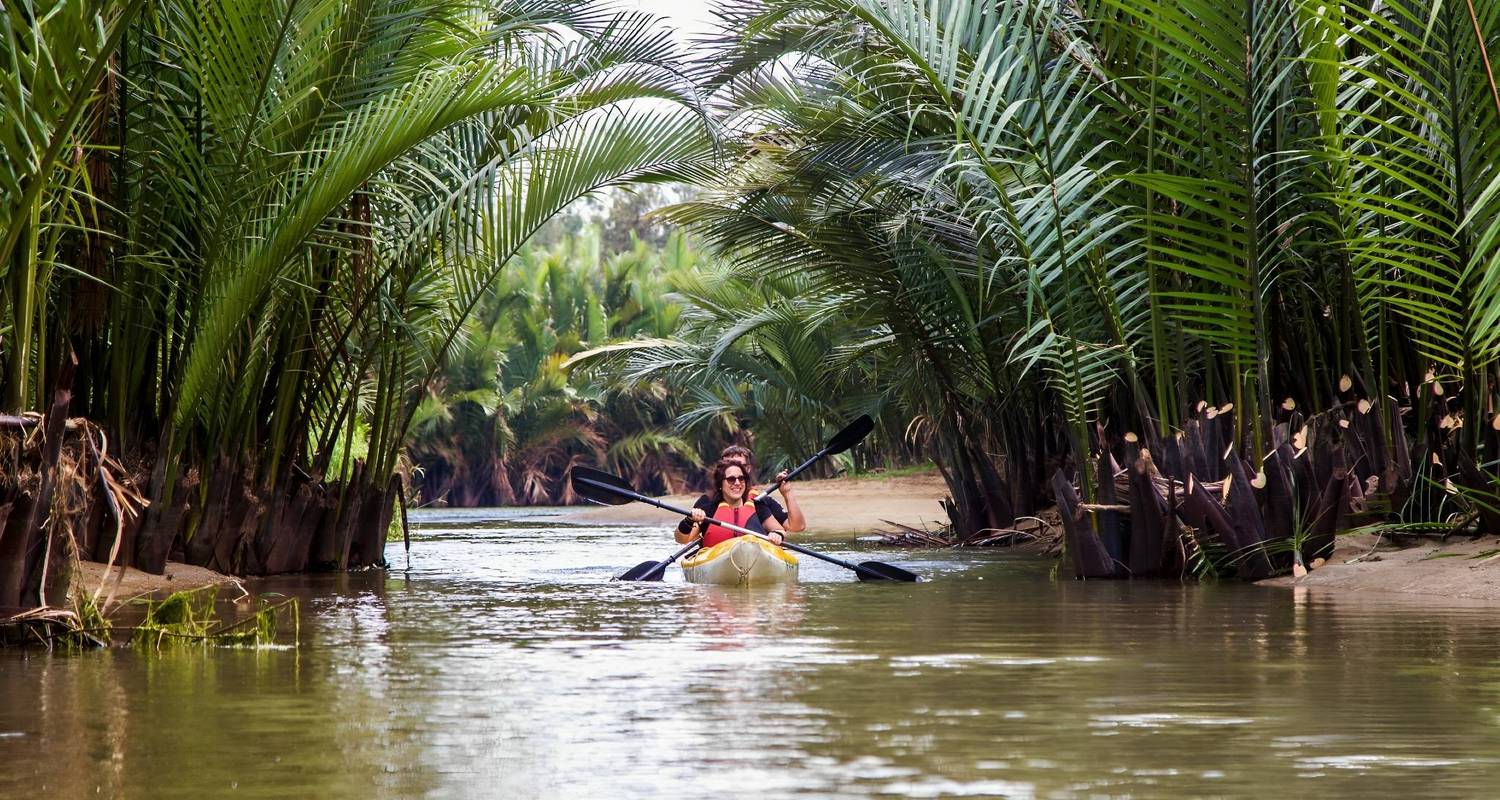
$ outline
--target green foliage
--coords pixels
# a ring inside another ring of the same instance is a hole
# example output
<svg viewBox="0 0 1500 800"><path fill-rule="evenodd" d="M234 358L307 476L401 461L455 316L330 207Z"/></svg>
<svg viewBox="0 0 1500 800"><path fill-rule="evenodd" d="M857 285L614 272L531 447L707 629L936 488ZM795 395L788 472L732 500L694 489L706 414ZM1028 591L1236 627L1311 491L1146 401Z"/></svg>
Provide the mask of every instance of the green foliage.
<svg viewBox="0 0 1500 800"><path fill-rule="evenodd" d="M588 462L627 476L644 491L675 492L700 485L703 468L730 441L752 441L764 472L805 458L849 418L877 406L866 388L826 381L826 364L846 330L821 331L784 297L762 292L702 257L690 239L676 232L656 247L636 238L631 249L610 254L600 243L601 226L584 223L549 247L528 246L480 305L450 363L417 414L410 452L423 473L422 496L461 505L575 503L565 472L572 464ZM877 441L861 448L867 464L891 452ZM679 360L660 368L645 355L673 352ZM732 326L732 333L720 338L719 326Z"/></svg>
<svg viewBox="0 0 1500 800"><path fill-rule="evenodd" d="M1500 41L1500 6L1405 1L1335 5L1289 0L1087 0L1074 6L1036 0L983 3L972 0L772 0L727 13L709 104L729 132L727 174L669 213L731 259L730 277L744 292L775 299L733 307L690 336L614 349L629 375L722 370L735 343L794 315L806 331L844 330L809 397L826 401L852 382L897 405L946 471L965 528L992 527L1042 501L1049 468L1070 463L1085 497L1093 490L1092 457L1134 431L1149 443L1168 434L1200 401L1235 410L1232 446L1255 462L1295 432L1283 407L1318 409L1353 388L1386 420L1424 421L1447 413L1434 384L1446 381L1463 423L1433 434L1416 455L1440 451L1449 462L1494 459L1477 430L1487 425L1497 368L1496 245L1500 237L1500 96L1484 66L1483 44ZM776 372L796 375L791 359Z"/></svg>
<svg viewBox="0 0 1500 800"><path fill-rule="evenodd" d="M423 498L461 505L574 503L566 473L574 463L589 462L631 476L642 488L675 492L700 465L698 442L689 442L674 426L677 408L671 391L663 383L625 386L593 381L567 370L565 360L583 348L610 341L671 333L682 310L667 297L667 280L694 270L698 253L677 234L658 249L638 240L630 250L604 256L596 228L588 226L551 247L527 247L480 301L439 380L434 381L415 418L409 451L422 472Z"/></svg>
<svg viewBox="0 0 1500 800"><path fill-rule="evenodd" d="M60 640L66 650L75 651L107 646L112 628L112 622L104 614L96 596L92 593L75 589L72 594L72 604L74 617L70 624L65 625Z"/></svg>
<svg viewBox="0 0 1500 800"><path fill-rule="evenodd" d="M642 488L673 489L694 460L749 429L766 467L800 458L831 428L858 412L877 415L876 451L899 460L919 448L944 470L961 530L1003 527L1046 500L1050 472L1068 468L1090 500L1093 457L1135 432L1149 447L1205 403L1234 413L1230 450L1257 460L1294 436L1306 412L1361 397L1383 421L1385 461L1408 465L1381 480L1399 523L1430 521L1450 506L1423 478L1487 494L1499 444L1489 433L1500 363L1500 98L1486 62L1500 39L1500 5L1387 0L1079 0L773 0L729 6L715 56L694 72L647 17L556 0L477 5L449 0L161 3L30 0L4 9L3 55L17 78L1 86L0 329L8 409L39 408L66 347L83 357L75 412L103 418L125 448L163 454L150 493L154 508L169 508L177 478L225 457L273 489L302 474L386 486L409 438L433 493L458 502L569 502L566 469L585 458L631 474ZM601 224L607 242L555 225L535 249L523 245L571 202L614 186L691 182L699 191L665 213L723 258L705 259L641 214L654 190L615 199Z"/></svg>
<svg viewBox="0 0 1500 800"><path fill-rule="evenodd" d="M157 460L148 494L153 511L173 507L175 486L223 466L264 497L304 480L339 479L381 492L401 464L401 448L447 360L464 347L470 319L527 239L573 200L615 185L645 185L702 176L713 147L671 36L647 16L583 2L428 0L110 2L23 0L0 9L0 59L12 67L0 85L0 187L0 355L6 411L43 409L69 348L81 359L72 412L101 420L123 452ZM557 296L573 328L599 319L583 298ZM557 392L567 379L553 364L536 377L539 392ZM529 346L551 350L547 337L570 333L537 330ZM526 403L526 398L475 398L485 404Z"/></svg>
<svg viewBox="0 0 1500 800"><path fill-rule="evenodd" d="M261 646L275 643L278 629L278 617L285 615L297 624L300 609L295 597L273 603L268 597L261 597L254 615L235 623L225 624L219 620L216 610L217 586L204 589L176 592L161 601L143 601L145 608L144 617L133 630L131 642L134 646L157 651L171 647L200 646ZM299 633L301 625L294 625L294 643Z"/></svg>
<svg viewBox="0 0 1500 800"><path fill-rule="evenodd" d="M934 463L929 461L888 469L877 469L859 472L862 476L878 478L898 478L928 475L937 472L938 468Z"/></svg>
<svg viewBox="0 0 1500 800"><path fill-rule="evenodd" d="M868 331L822 311L818 305L798 298L802 284L794 278L758 286L737 271L710 262L695 270L671 273L666 280L682 313L675 329L606 344L576 355L571 362L602 383L646 391L657 385L669 386L679 410L678 426L701 437L719 430L726 436L750 430L763 472L800 462L822 445L828 433L861 413L871 413L884 423L880 434L863 444L859 453L871 463L881 456L901 458L901 422L881 414L883 404L869 377L856 371L841 372L828 368L843 359L843 350Z"/></svg>

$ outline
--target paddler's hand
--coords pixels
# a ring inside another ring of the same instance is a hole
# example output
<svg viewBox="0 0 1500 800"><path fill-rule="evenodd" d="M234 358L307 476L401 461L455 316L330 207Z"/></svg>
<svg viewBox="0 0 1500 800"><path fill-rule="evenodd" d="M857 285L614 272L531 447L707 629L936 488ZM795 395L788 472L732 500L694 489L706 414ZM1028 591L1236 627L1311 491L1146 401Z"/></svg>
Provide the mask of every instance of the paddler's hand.
<svg viewBox="0 0 1500 800"><path fill-rule="evenodd" d="M692 525L696 527L701 527L706 516L705 511L701 508L695 508L691 512L690 517Z"/></svg>
<svg viewBox="0 0 1500 800"><path fill-rule="evenodd" d="M775 480L779 491L785 496L790 490L790 484L786 481L789 474L789 470L782 470L776 475Z"/></svg>
<svg viewBox="0 0 1500 800"><path fill-rule="evenodd" d="M785 540L784 535L778 531L774 531L767 534L772 543L778 546L781 546Z"/></svg>

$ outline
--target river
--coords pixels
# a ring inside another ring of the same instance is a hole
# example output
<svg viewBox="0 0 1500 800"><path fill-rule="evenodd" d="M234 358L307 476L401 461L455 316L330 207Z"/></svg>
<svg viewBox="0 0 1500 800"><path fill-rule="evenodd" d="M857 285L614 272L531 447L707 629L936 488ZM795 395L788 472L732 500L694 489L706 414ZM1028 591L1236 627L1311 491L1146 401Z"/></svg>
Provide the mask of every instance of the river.
<svg viewBox="0 0 1500 800"><path fill-rule="evenodd" d="M764 591L684 585L675 566L664 584L610 583L610 575L673 550L665 532L637 528L565 527L548 511L420 512L409 558L392 543L390 571L266 580L252 588L302 597L301 646L149 652L121 648L75 655L0 650L0 798L328 798L1077 797L1320 796L1484 797L1500 786L1500 616L1494 607L1447 608L1372 595L1311 594L1241 585L1052 581L1049 565L995 550L901 551L827 541L831 554L896 562L925 576L924 584L861 585L839 568L804 558L801 585Z"/></svg>

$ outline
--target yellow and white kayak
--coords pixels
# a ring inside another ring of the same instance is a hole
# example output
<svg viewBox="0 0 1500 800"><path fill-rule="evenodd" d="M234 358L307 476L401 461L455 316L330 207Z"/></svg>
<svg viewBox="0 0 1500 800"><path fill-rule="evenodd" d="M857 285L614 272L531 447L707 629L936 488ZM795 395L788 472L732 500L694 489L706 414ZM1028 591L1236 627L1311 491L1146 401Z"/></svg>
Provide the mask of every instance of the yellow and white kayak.
<svg viewBox="0 0 1500 800"><path fill-rule="evenodd" d="M796 582L799 562L791 553L764 540L749 536L738 536L697 553L682 562L686 579L689 583L728 585L763 585Z"/></svg>

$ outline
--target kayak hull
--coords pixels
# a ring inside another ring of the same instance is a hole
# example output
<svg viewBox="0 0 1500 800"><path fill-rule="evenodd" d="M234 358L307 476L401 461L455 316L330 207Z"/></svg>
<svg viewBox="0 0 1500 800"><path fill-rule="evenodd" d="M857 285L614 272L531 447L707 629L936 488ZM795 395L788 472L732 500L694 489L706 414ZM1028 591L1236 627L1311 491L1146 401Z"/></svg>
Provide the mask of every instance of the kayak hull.
<svg viewBox="0 0 1500 800"><path fill-rule="evenodd" d="M689 583L739 586L783 584L797 581L798 561L792 554L766 541L751 536L739 536L697 553L683 562L684 575Z"/></svg>

